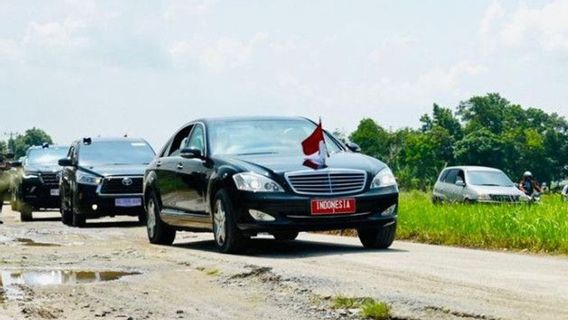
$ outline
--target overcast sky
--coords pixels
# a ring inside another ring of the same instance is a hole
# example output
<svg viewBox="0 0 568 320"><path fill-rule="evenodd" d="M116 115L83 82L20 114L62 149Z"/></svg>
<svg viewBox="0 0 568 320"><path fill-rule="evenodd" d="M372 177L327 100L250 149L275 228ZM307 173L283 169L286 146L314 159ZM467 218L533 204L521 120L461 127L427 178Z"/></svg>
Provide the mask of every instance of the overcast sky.
<svg viewBox="0 0 568 320"><path fill-rule="evenodd" d="M125 134L144 137L157 149L182 124L198 117L236 115L302 115L314 118L321 116L326 128L352 131L362 117L371 117L387 128L417 126L419 115L430 111L433 102L452 107L472 95L499 92L511 101L568 116L568 1L422 1L235 1L40 1L0 1L0 140L5 132L21 132L33 126L43 128L62 144L83 136L112 136Z"/></svg>

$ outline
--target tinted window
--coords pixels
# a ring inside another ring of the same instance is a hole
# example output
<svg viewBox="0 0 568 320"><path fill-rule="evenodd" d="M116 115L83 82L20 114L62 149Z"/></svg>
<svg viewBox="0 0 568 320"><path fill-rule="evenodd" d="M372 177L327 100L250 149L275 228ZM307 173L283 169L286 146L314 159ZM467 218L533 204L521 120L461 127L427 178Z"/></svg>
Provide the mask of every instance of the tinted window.
<svg viewBox="0 0 568 320"><path fill-rule="evenodd" d="M480 170L476 171L468 171L468 179L469 183L473 185L486 186L497 186L510 187L514 186L513 182L509 179L507 175L500 171L487 171Z"/></svg>
<svg viewBox="0 0 568 320"><path fill-rule="evenodd" d="M191 125L184 128L177 133L172 140L170 147L168 149L168 153L167 151L168 156L174 156L179 155L181 148L187 144L187 140L193 126L194 125Z"/></svg>
<svg viewBox="0 0 568 320"><path fill-rule="evenodd" d="M448 174L449 170L445 170L445 172L444 170L440 176L439 181L440 181L444 182Z"/></svg>
<svg viewBox="0 0 568 320"><path fill-rule="evenodd" d="M301 143L304 140L315 130L316 125L309 121L298 119L292 119L288 120L243 120L213 121L209 127L208 133L212 154L226 154L235 155L258 154L303 154ZM336 152L342 149L326 135L326 145L330 153Z"/></svg>
<svg viewBox="0 0 568 320"><path fill-rule="evenodd" d="M449 170L449 171L444 181L447 183L455 184L453 183L455 183L458 172L458 170L454 169L453 170Z"/></svg>
<svg viewBox="0 0 568 320"><path fill-rule="evenodd" d="M58 160L66 157L67 153L69 149L68 147L47 147L49 148L36 149L32 149L28 152L27 157L26 163L32 165L41 164L45 165L52 164L57 164Z"/></svg>
<svg viewBox="0 0 568 320"><path fill-rule="evenodd" d="M79 164L89 166L116 164L148 164L154 156L154 153L151 147L144 141L94 141L89 145L84 144L80 146L79 157Z"/></svg>
<svg viewBox="0 0 568 320"><path fill-rule="evenodd" d="M196 126L192 133L190 138L185 147L190 148L194 148L200 150L203 155L205 151L204 144L204 134L203 127L200 125L196 125Z"/></svg>

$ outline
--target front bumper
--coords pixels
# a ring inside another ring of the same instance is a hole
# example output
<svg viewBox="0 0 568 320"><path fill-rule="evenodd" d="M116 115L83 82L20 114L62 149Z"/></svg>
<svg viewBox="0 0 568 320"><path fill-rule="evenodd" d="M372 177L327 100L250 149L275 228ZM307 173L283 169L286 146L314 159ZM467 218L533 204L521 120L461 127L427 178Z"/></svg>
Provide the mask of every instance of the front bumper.
<svg viewBox="0 0 568 320"><path fill-rule="evenodd" d="M60 207L59 185L49 185L44 183L38 178L31 178L29 179L23 179L20 186L20 200L30 205L35 208L51 209Z"/></svg>
<svg viewBox="0 0 568 320"><path fill-rule="evenodd" d="M237 226L240 230L251 233L283 231L319 231L358 228L371 228L395 223L397 219L398 201L398 190L394 186L354 195L325 197L296 195L285 193L272 193L268 194L239 192L233 201L238 216L237 221ZM351 214L344 214L317 216L311 215L311 201L315 199L343 199L352 197L356 202L356 212ZM261 211L275 218L275 221L257 221L249 213L250 209ZM392 206L397 206L392 213L385 216L384 212Z"/></svg>
<svg viewBox="0 0 568 320"><path fill-rule="evenodd" d="M127 215L132 216L136 216L144 212L142 197L142 194L103 194L105 195L100 194L98 186L78 184L78 194L77 213L85 216L88 218L95 218L107 216ZM132 206L118 206L115 199L140 199L140 205Z"/></svg>

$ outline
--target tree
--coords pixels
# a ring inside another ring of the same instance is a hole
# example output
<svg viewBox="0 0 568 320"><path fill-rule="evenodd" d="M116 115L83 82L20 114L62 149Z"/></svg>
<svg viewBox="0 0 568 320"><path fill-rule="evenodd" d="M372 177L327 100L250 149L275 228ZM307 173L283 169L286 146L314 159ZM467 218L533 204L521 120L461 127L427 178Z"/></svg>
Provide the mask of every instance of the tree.
<svg viewBox="0 0 568 320"><path fill-rule="evenodd" d="M27 149L31 146L41 145L45 143L53 144L52 138L44 131L40 129L34 127L34 128L26 130L23 135L19 135L15 138L14 145L14 151L16 158L25 155Z"/></svg>
<svg viewBox="0 0 568 320"><path fill-rule="evenodd" d="M366 118L361 120L357 128L350 136L350 140L359 145L363 153L376 157L381 159L388 155L389 145L389 134L373 120L369 118Z"/></svg>

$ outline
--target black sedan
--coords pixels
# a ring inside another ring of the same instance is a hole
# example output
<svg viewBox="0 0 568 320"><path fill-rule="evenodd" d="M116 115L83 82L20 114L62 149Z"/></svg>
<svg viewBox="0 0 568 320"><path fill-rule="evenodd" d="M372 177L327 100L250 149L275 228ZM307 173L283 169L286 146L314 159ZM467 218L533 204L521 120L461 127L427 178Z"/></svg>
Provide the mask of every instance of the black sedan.
<svg viewBox="0 0 568 320"><path fill-rule="evenodd" d="M146 170L144 178L144 198L147 215L147 229L150 242L158 244L172 244L177 230L213 232L216 245L221 252L235 252L244 248L249 238L260 233L270 233L278 240L294 240L300 231L317 231L356 228L363 246L370 248L387 248L393 243L396 230L398 199L398 189L394 176L386 165L377 159L357 153L358 146L351 144L344 145L327 132L322 131L323 163L315 167L302 143L314 137L314 132L322 127L307 119L294 117L253 117L249 118L230 118L202 119L189 123L175 133Z"/></svg>

